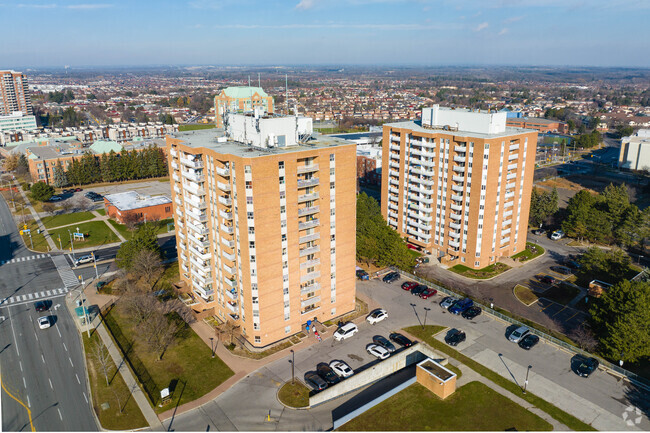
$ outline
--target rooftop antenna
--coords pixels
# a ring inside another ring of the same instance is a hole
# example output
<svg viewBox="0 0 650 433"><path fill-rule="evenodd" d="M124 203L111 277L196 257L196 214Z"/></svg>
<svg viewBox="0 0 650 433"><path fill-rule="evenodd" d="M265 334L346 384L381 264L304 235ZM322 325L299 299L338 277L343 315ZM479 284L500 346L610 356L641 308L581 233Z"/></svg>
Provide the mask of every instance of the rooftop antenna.
<svg viewBox="0 0 650 433"><path fill-rule="evenodd" d="M285 98L286 110L286 114L289 115L289 109L288 90L288 77L286 73L285 76Z"/></svg>

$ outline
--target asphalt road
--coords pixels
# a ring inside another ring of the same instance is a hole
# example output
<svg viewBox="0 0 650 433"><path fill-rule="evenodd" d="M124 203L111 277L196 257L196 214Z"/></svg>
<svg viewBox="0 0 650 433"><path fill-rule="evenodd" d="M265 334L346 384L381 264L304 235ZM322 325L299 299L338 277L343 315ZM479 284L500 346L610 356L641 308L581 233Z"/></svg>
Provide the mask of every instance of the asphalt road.
<svg viewBox="0 0 650 433"><path fill-rule="evenodd" d="M61 298L71 289L65 286L51 257L46 254L35 254L24 247L5 201L0 199L0 313L0 367L4 388L2 396L2 431L31 430L27 411L16 399L30 409L35 430L72 431L93 431L97 429L87 393L86 376L79 334ZM48 312L36 313L33 303L36 299L49 301L53 304ZM54 326L44 330L38 329L37 318L48 314L54 321Z"/></svg>

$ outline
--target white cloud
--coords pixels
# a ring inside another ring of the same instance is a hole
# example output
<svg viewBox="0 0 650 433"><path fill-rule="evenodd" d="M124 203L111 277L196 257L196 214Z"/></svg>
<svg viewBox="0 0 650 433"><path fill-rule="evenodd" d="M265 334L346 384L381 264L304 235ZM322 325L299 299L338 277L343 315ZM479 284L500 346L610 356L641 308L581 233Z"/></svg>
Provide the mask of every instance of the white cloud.
<svg viewBox="0 0 650 433"><path fill-rule="evenodd" d="M482 22L484 23L480 23L474 30L475 32L479 32L487 28L488 28L489 25L488 22Z"/></svg>
<svg viewBox="0 0 650 433"><path fill-rule="evenodd" d="M507 28L503 28L499 31L498 35L506 35L504 34L508 33L509 29Z"/></svg>
<svg viewBox="0 0 650 433"><path fill-rule="evenodd" d="M523 15L521 16L516 16L505 19L502 22L505 24L516 22L521 20L525 17Z"/></svg>
<svg viewBox="0 0 650 433"><path fill-rule="evenodd" d="M310 9L314 7L316 3L316 0L300 0L300 2L294 7L297 9L302 10L306 10Z"/></svg>
<svg viewBox="0 0 650 433"><path fill-rule="evenodd" d="M55 4L18 4L17 7L22 8L26 8L45 9L52 9L57 7L57 5Z"/></svg>
<svg viewBox="0 0 650 433"><path fill-rule="evenodd" d="M84 10L101 9L110 8L114 6L111 4L77 4L75 5L70 5L66 6L66 8L71 9Z"/></svg>
<svg viewBox="0 0 650 433"><path fill-rule="evenodd" d="M284 24L272 25L250 24L233 24L217 25L213 27L216 29L359 29L382 30L401 30L405 31L426 30L438 30L460 28L460 26L449 24L403 24L399 23L393 24L359 24L337 23L329 23L325 24Z"/></svg>

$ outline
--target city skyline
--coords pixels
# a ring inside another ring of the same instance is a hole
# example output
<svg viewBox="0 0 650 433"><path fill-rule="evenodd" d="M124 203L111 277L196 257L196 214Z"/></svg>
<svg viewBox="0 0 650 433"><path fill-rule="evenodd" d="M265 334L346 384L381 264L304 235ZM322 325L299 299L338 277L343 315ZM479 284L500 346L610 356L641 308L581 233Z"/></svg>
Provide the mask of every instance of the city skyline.
<svg viewBox="0 0 650 433"><path fill-rule="evenodd" d="M97 3L52 0L0 4L0 10L6 19L7 40L0 52L6 67L18 68L27 67L177 64L253 64L462 65L560 65L649 67L650 60L639 55L650 36L646 23L650 14L650 5L639 0L598 1L587 4L579 0L555 0L497 1L486 5L476 0L452 1L350 0L294 0L290 2L245 0L240 2L200 0L185 2L127 2L120 0Z"/></svg>

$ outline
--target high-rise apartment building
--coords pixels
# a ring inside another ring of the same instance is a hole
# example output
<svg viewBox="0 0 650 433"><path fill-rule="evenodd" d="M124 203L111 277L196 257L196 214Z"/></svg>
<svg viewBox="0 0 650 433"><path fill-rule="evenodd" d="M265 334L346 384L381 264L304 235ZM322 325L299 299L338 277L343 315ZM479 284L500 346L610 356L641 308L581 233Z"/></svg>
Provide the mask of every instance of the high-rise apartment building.
<svg viewBox="0 0 650 433"><path fill-rule="evenodd" d="M311 118L264 115L258 109L255 113L225 114L226 129L174 133L167 138L180 274L186 290L193 298L193 308L199 312L214 308L214 312L223 322L230 321L240 325L244 337L255 347L263 347L300 332L307 320L326 321L355 309L355 217L356 213L355 174L356 157L354 144L330 137L313 136Z"/></svg>
<svg viewBox="0 0 650 433"><path fill-rule="evenodd" d="M268 113L272 114L274 112L273 99L260 87L238 86L240 87L229 87L221 90L215 97L215 119L217 128L224 127L223 118L226 112L251 112L256 109L261 109L264 113Z"/></svg>
<svg viewBox="0 0 650 433"><path fill-rule="evenodd" d="M481 268L494 263L501 257L510 256L525 249L536 149L537 131L506 127L506 114L434 107L422 109L422 120L385 124L383 132L382 213L389 225L405 237L410 245L439 259L444 264L452 265L461 264L473 268Z"/></svg>
<svg viewBox="0 0 650 433"><path fill-rule="evenodd" d="M0 115L10 115L15 112L21 112L27 115L33 114L33 112L28 83L26 76L20 72L9 70L0 71Z"/></svg>

